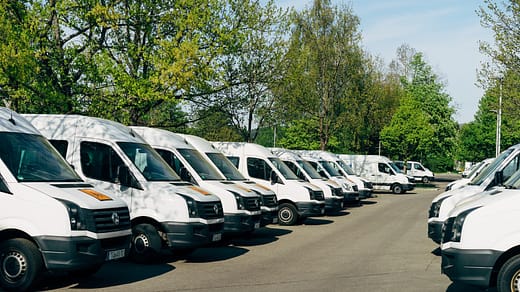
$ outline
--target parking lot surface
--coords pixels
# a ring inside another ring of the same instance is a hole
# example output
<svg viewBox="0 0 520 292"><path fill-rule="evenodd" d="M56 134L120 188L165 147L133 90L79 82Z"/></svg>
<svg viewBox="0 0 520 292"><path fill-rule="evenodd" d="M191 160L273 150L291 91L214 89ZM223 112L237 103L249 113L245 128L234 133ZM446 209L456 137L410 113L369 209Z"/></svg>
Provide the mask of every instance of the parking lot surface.
<svg viewBox="0 0 520 292"><path fill-rule="evenodd" d="M149 291L357 291L481 291L476 288L463 285L455 285L444 275L440 273L440 258L437 247L427 236L427 212L432 199L444 189L446 182L435 182L433 186L421 187L405 194L377 193L377 197L367 200L360 206L351 206L341 213L317 218L309 218L302 225L292 226L272 225L258 230L246 237L232 239L213 247L199 249L188 255L165 255L161 262L153 265L139 265L126 260L106 264L95 274L86 278L54 276L43 283L41 290Z"/></svg>

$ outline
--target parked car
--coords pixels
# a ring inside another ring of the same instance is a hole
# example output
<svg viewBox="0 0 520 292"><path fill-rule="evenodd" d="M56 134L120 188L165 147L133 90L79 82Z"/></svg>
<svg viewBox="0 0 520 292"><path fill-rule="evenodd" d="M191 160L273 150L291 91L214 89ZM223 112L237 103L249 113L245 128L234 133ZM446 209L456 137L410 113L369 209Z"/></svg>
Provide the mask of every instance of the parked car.
<svg viewBox="0 0 520 292"><path fill-rule="evenodd" d="M406 174L413 177L415 182L421 182L427 184L435 179L434 173L427 168L423 166L420 162L414 161L407 161L405 166L405 161L393 161L396 166Z"/></svg>

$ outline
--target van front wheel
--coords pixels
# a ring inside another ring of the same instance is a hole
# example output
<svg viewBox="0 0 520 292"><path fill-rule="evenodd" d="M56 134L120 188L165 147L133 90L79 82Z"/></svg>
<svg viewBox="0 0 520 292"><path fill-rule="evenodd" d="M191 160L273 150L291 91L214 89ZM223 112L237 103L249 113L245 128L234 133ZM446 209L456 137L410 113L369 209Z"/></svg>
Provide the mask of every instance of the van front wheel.
<svg viewBox="0 0 520 292"><path fill-rule="evenodd" d="M131 258L135 261L139 263L149 263L155 261L158 257L160 253L162 247L162 243L157 229L153 225L149 224L140 224L132 228L134 229L132 231L133 234L131 250Z"/></svg>
<svg viewBox="0 0 520 292"><path fill-rule="evenodd" d="M283 203L279 205L278 216L280 226L281 225L293 225L297 223L299 218L298 219L299 216L297 212L297 210L292 204L288 203Z"/></svg>
<svg viewBox="0 0 520 292"><path fill-rule="evenodd" d="M402 186L399 184L394 184L391 189L394 194L400 194L404 192Z"/></svg>
<svg viewBox="0 0 520 292"><path fill-rule="evenodd" d="M422 183L426 184L430 182L428 176L427 178L426 176L422 178Z"/></svg>
<svg viewBox="0 0 520 292"><path fill-rule="evenodd" d="M520 291L520 255L516 255L508 260L502 267L498 273L497 286L498 291Z"/></svg>
<svg viewBox="0 0 520 292"><path fill-rule="evenodd" d="M43 260L36 245L27 239L19 238L9 239L0 244L0 286L6 290L23 291L28 290L37 283L44 268Z"/></svg>

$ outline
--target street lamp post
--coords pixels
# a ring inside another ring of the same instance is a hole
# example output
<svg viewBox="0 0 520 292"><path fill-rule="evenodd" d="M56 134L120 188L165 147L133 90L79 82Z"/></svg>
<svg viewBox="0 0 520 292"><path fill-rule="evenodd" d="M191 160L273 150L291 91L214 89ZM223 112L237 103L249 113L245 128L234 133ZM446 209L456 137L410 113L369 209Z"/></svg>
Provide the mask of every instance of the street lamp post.
<svg viewBox="0 0 520 292"><path fill-rule="evenodd" d="M497 157L500 153L501 132L501 125L502 105L502 78L500 78L499 81L499 97L497 114L496 133L496 155Z"/></svg>

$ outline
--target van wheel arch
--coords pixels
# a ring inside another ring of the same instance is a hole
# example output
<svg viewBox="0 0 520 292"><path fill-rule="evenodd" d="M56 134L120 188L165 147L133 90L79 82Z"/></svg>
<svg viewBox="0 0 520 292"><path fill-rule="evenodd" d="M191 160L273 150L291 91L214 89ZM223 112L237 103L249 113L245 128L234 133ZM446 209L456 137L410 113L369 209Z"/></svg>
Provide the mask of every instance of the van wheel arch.
<svg viewBox="0 0 520 292"><path fill-rule="evenodd" d="M141 263L151 263L157 260L164 245L164 242L160 235L162 232L158 225L148 220L137 220L132 223L132 238L130 254L130 258L136 262Z"/></svg>
<svg viewBox="0 0 520 292"><path fill-rule="evenodd" d="M508 250L501 255L500 256L496 261L493 267L493 268L490 279L490 284L489 282L490 287L494 287L497 285L498 275L498 274L500 270L503 266L509 259L518 255L520 255L520 246L516 246Z"/></svg>
<svg viewBox="0 0 520 292"><path fill-rule="evenodd" d="M42 277L42 273L45 269L44 260L36 244L31 240L24 238L12 238L0 241L0 286L8 290L22 291L29 290L36 285Z"/></svg>

